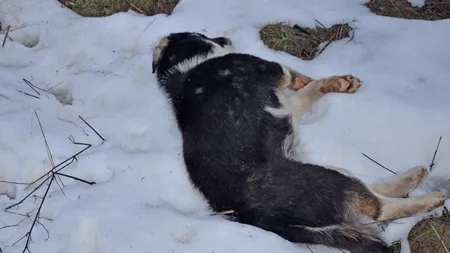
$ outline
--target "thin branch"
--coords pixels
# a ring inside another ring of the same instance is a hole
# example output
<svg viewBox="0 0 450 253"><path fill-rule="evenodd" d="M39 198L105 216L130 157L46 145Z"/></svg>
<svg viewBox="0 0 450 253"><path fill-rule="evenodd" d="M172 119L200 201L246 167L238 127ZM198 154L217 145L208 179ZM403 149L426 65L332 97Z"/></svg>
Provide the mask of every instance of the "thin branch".
<svg viewBox="0 0 450 253"><path fill-rule="evenodd" d="M28 80L24 78L21 79L29 85L29 86L34 88L43 92L46 92L46 90L39 87L35 85Z"/></svg>
<svg viewBox="0 0 450 253"><path fill-rule="evenodd" d="M28 183L19 182L9 181L4 180L0 180L0 183L4 183L18 185L28 185Z"/></svg>
<svg viewBox="0 0 450 253"><path fill-rule="evenodd" d="M398 174L395 171L391 170L388 168L382 165L370 157L364 153L361 154L370 160L386 170L396 175Z"/></svg>
<svg viewBox="0 0 450 253"><path fill-rule="evenodd" d="M25 214L14 212L7 210L2 210L5 212L11 214L20 216L29 218L31 217L30 214L34 212L37 208L37 207ZM44 217L40 217L38 218L50 221L53 221L53 219L48 218Z"/></svg>
<svg viewBox="0 0 450 253"><path fill-rule="evenodd" d="M40 93L36 90L39 89L38 87L34 86L31 82L24 78L22 79L32 90L33 88L33 90L36 94L40 96Z"/></svg>
<svg viewBox="0 0 450 253"><path fill-rule="evenodd" d="M11 32L22 29L23 28L27 27L27 25L22 25L22 26L12 29L10 29L10 33Z"/></svg>
<svg viewBox="0 0 450 253"><path fill-rule="evenodd" d="M37 96L33 95L26 92L22 91L19 90L19 92L25 95L38 99L41 99Z"/></svg>
<svg viewBox="0 0 450 253"><path fill-rule="evenodd" d="M3 229L12 227L16 227L18 226L24 221L28 219L28 217L26 217L24 218L16 224L12 225L8 225L1 227L0 226L0 230Z"/></svg>
<svg viewBox="0 0 450 253"><path fill-rule="evenodd" d="M315 253L314 252L307 244L306 246L310 251L311 253Z"/></svg>
<svg viewBox="0 0 450 253"><path fill-rule="evenodd" d="M102 141L106 141L105 140L92 126L79 115L78 116L79 118L94 131L101 140L102 138Z"/></svg>
<svg viewBox="0 0 450 253"><path fill-rule="evenodd" d="M39 207L34 220L32 224L28 233L27 240L24 249L22 253L24 253L28 250L29 252L29 248L28 248L31 238L31 234L34 227L39 217L40 212L46 198L53 181L55 178L53 174L50 181L50 182L45 192Z"/></svg>
<svg viewBox="0 0 450 253"><path fill-rule="evenodd" d="M47 93L48 92L49 92L53 89L64 83L63 81L61 82L60 82L56 84L55 85L50 87L51 88L47 88L45 89Z"/></svg>
<svg viewBox="0 0 450 253"><path fill-rule="evenodd" d="M316 19L315 20L316 22L324 28L326 28L325 25L324 25L319 21Z"/></svg>
<svg viewBox="0 0 450 253"><path fill-rule="evenodd" d="M28 233L26 234L20 238L15 242L10 246L14 246L18 243L23 239L27 237L28 235Z"/></svg>
<svg viewBox="0 0 450 253"><path fill-rule="evenodd" d="M55 174L69 178L73 179L77 181L78 181L91 185L96 184L96 182L92 181L87 181L73 176L65 174L58 172L55 173Z"/></svg>
<svg viewBox="0 0 450 253"><path fill-rule="evenodd" d="M63 197L67 197L63 190L61 186L58 182L59 181L55 179L55 181L63 195L65 196ZM56 174L55 172L54 174ZM62 181L61 182L62 184Z"/></svg>
<svg viewBox="0 0 450 253"><path fill-rule="evenodd" d="M69 140L75 145L81 145L85 147L82 150L73 155L57 165L54 165L53 159L45 134L37 111L34 110L37 119L43 136L49 159L52 165L52 168L42 176L30 183L23 183L8 181L0 181L0 182L22 184L26 185L25 190L40 180L44 179L38 186L18 202L6 208L4 212L20 215L26 217L17 224L0 227L0 229L19 226L24 220L29 219L31 220L29 213L25 215L7 211L7 210L19 205L31 196L35 197L35 202L39 197L41 200L38 209L28 232L13 244L13 246L26 238L25 246L22 253L31 252L29 248L30 242L33 242L32 235L33 230L36 224L41 225L47 234L46 240L50 239L50 232L40 221L40 213L53 182L55 181L62 193L66 196L61 186L58 181L58 178L64 186L60 176L62 176L76 180L90 185L95 184L95 182L91 182L69 175L58 172L70 165L77 160L77 156L93 146L91 144L76 142L72 136L69 136ZM43 196L43 198L33 194L45 184L50 178L50 180ZM98 132L94 129L80 116L80 117L98 136L104 140ZM31 83L30 87L34 87ZM33 209L30 213L31 213L36 209Z"/></svg>
<svg viewBox="0 0 450 253"><path fill-rule="evenodd" d="M45 145L46 148L49 161L51 163L52 167L55 167L54 160L53 162L53 157L48 144L43 128L39 117L36 110L34 110L36 117L38 121L38 123L40 127L41 132L44 139Z"/></svg>
<svg viewBox="0 0 450 253"><path fill-rule="evenodd" d="M53 172L56 173L70 165L75 159L76 161L76 156L77 156L84 152L92 146L91 144L81 143L75 142L72 137L72 139L69 137L73 144L78 145L82 145L86 146L85 148L68 158L62 162L58 164L53 168L37 179L30 183L30 185L25 188L25 190L38 181L47 176ZM55 169L66 163L66 162L70 161L69 163L60 168L56 170Z"/></svg>
<svg viewBox="0 0 450 253"><path fill-rule="evenodd" d="M333 40L333 38L331 38L320 50L316 53L314 57L318 56L319 55L330 45Z"/></svg>
<svg viewBox="0 0 450 253"><path fill-rule="evenodd" d="M80 128L86 136L89 136L88 132L87 134L86 132L82 127L71 121L64 119L58 117L57 119L62 121L65 122L72 124Z"/></svg>
<svg viewBox="0 0 450 253"><path fill-rule="evenodd" d="M438 151L442 138L442 137L441 135L438 141L438 143L433 156L432 161L430 165L429 170L431 172L435 164L435 161L436 155Z"/></svg>
<svg viewBox="0 0 450 253"><path fill-rule="evenodd" d="M155 23L153 22L157 19L155 17L146 27L144 30L144 32L149 28L152 23Z"/></svg>
<svg viewBox="0 0 450 253"><path fill-rule="evenodd" d="M49 178L46 178L42 183L37 186L39 187L37 187L27 195L20 201L16 203L5 208L5 210L8 210L12 208L13 207L20 205L22 203L30 196L42 186ZM28 185L27 187L29 187Z"/></svg>
<svg viewBox="0 0 450 253"><path fill-rule="evenodd" d="M43 129L41 122L36 110L34 110L36 117L38 121L39 126L44 140L47 153L49 161L53 168L55 167L54 161L50 148L48 144L48 142ZM63 195L65 195L61 187L58 182L58 180L56 180L57 183L63 193ZM56 178L60 180L62 186L64 186L63 181L62 183L61 177L60 179L58 175L58 178Z"/></svg>
<svg viewBox="0 0 450 253"><path fill-rule="evenodd" d="M5 35L3 40L2 47L4 47L7 39L9 35L8 36L11 27L10 26L9 24L6 29Z"/></svg>
<svg viewBox="0 0 450 253"><path fill-rule="evenodd" d="M45 240L46 242L49 238L50 240L50 233L48 229L38 220L41 218L38 218L37 222L40 226L41 224L41 227L45 230L47 234L47 238Z"/></svg>

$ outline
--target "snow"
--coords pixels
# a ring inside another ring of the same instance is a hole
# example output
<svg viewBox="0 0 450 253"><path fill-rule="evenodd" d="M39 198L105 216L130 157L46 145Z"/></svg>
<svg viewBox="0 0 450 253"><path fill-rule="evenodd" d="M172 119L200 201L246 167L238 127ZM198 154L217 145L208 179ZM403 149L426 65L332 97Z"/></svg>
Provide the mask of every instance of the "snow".
<svg viewBox="0 0 450 253"><path fill-rule="evenodd" d="M362 156L363 152L399 173L411 167L430 164L439 136L443 137L433 170L425 183L411 195L418 195L434 190L450 191L450 117L450 71L450 52L448 48L450 20L431 22L374 16L362 4L363 0L332 0L322 1L300 0L182 0L170 17L161 14L149 17L130 12L102 18L82 18L51 0L1 0L0 5L0 22L18 29L9 33L15 42L9 41L0 50L0 180L31 182L51 168L34 110L39 114L56 165L84 147L72 144L67 137L71 134L76 141L94 145L79 156L78 160L61 172L98 183L92 186L64 178L64 195L54 183L41 211L41 222L49 232L38 224L33 232L32 252L85 252L89 253L140 252L260 252L309 253L307 246L292 244L273 234L254 227L227 221L222 216L212 216L204 200L189 183L181 155L181 138L169 105L163 93L157 88L155 76L151 74L152 47L158 38L175 31L198 31L210 36L228 36L233 40L236 51L250 53L285 64L314 78L352 73L365 81L362 89L355 95L330 94L320 101L300 121L302 143L312 162L347 168L368 183L389 179L392 175ZM287 21L304 26L314 26L315 19L326 25L349 21L356 31L354 40L333 42L315 61L303 61L285 53L268 49L259 38L259 29L266 23ZM383 235L388 242L403 240L403 253L410 252L405 239L410 229L425 216L441 214L441 208L433 212L402 219L389 225ZM19 226L0 229L0 248L7 253L22 252L25 241L10 246L28 231L32 221L26 219ZM0 209L13 204L30 192L24 185L0 184ZM0 227L18 223L24 217L0 211ZM36 208L41 200L30 198L12 211L24 214ZM24 95L18 91L37 95L21 78L49 91L40 93L39 99ZM81 121L79 114L105 138L104 142ZM320 246L310 247L315 252L341 252ZM37 192L41 197L45 187Z"/></svg>
<svg viewBox="0 0 450 253"><path fill-rule="evenodd" d="M425 2L425 0L408 0L408 2L410 2L412 6L416 7L420 7L424 6Z"/></svg>

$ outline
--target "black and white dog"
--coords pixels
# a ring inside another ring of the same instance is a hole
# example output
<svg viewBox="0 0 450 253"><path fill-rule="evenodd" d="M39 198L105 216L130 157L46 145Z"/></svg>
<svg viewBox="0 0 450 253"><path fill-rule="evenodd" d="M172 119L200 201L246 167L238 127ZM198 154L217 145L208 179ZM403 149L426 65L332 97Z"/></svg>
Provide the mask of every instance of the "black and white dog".
<svg viewBox="0 0 450 253"><path fill-rule="evenodd" d="M183 139L183 155L190 179L205 197L213 210L220 212L232 209L239 222L249 224L277 234L291 242L326 245L355 252L368 253L391 252L391 248L381 239L378 231L360 221L361 216L367 216L377 221L388 221L430 210L443 205L445 200L438 191L419 197L403 198L429 174L426 168L419 166L408 170L390 182L380 184L366 185L345 169L306 163L302 163L297 149L299 134L295 119L321 97L330 92L353 93L360 88L360 80L352 75L334 76L316 80L297 72L286 66L250 55L233 53L230 38L210 38L198 33L185 32L171 34L159 40L153 51L153 72L157 74L159 84L170 98ZM289 89L295 91L295 95L287 96L285 92Z"/></svg>

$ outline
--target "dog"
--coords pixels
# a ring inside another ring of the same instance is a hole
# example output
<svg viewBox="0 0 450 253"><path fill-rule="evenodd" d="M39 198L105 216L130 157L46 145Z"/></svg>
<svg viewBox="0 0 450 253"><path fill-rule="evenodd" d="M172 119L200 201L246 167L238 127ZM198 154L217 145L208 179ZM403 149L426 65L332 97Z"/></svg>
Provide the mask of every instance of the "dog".
<svg viewBox="0 0 450 253"><path fill-rule="evenodd" d="M266 60L250 54L234 53L231 39L223 37L210 38L201 33L189 32L170 33L159 39L153 49L152 71L156 76L159 86L171 103L183 141L183 156L190 181L201 193L215 212L232 210L238 222L251 225L276 234L293 243L319 244L360 253L382 253L393 252L392 247L382 240L378 230L361 222L361 217L368 217L378 222L390 221L425 211L430 211L444 204L445 200L441 193L433 192L422 196L405 198L411 190L415 189L428 174L428 170L421 166L411 168L391 181L378 184L365 184L346 169L303 162L297 148L299 144L299 130L295 123L296 119L308 110L312 104L328 93L355 93L361 86L360 79L352 75L332 76L320 79L313 79L282 64ZM294 91L292 96L286 95L289 90Z"/></svg>

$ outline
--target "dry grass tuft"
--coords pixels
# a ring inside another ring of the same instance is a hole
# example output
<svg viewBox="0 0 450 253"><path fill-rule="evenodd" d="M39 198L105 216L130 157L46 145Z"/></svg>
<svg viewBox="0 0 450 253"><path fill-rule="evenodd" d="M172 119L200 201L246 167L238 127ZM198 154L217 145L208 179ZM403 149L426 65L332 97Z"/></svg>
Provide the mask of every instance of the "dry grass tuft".
<svg viewBox="0 0 450 253"><path fill-rule="evenodd" d="M410 231L408 239L412 253L449 253L450 247L450 214L446 212L442 217L438 218L433 218L427 219L419 223Z"/></svg>
<svg viewBox="0 0 450 253"><path fill-rule="evenodd" d="M352 29L347 23L334 25L332 27L328 28L320 24L320 25L313 29L309 28L302 28L296 25L292 26L282 23L268 24L260 30L260 36L263 43L271 49L283 51L305 60L311 60L318 56L332 41L341 40L341 39L350 37Z"/></svg>
<svg viewBox="0 0 450 253"><path fill-rule="evenodd" d="M177 4L181 0L57 0L65 6L69 8L78 14L85 17L97 17L108 16L120 12L125 12L131 9L135 12L151 16L156 14L163 13L170 15Z"/></svg>
<svg viewBox="0 0 450 253"><path fill-rule="evenodd" d="M370 0L365 4L372 12L378 15L408 19L415 19L435 21L435 20L450 19L450 0L425 0L425 5L421 7L416 7L412 6L408 0Z"/></svg>

